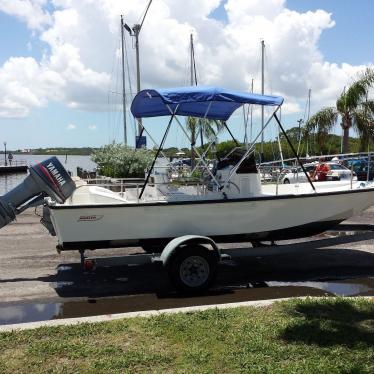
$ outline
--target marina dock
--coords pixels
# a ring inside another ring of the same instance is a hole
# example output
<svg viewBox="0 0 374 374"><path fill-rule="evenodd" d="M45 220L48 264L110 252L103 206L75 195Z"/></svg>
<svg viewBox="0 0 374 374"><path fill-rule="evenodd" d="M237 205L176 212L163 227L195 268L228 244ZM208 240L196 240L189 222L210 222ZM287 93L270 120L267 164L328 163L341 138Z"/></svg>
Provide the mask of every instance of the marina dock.
<svg viewBox="0 0 374 374"><path fill-rule="evenodd" d="M18 173L21 172L27 172L28 166L26 161L24 160L14 160L11 162L0 162L0 174Z"/></svg>

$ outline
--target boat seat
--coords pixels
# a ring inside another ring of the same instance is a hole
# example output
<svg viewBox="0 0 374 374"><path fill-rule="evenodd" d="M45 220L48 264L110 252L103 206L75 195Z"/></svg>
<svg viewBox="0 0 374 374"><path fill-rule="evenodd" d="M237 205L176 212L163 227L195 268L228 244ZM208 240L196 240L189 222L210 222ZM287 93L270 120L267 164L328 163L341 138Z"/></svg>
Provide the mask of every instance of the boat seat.
<svg viewBox="0 0 374 374"><path fill-rule="evenodd" d="M221 170L229 166L235 166L241 159L244 156L245 150L235 150L229 157L222 159L217 163L216 170ZM237 174L241 174L258 173L255 158L253 153L244 159L239 167L236 172Z"/></svg>
<svg viewBox="0 0 374 374"><path fill-rule="evenodd" d="M90 185L83 185L78 187L69 198L66 203L69 205L92 204L116 204L120 203L127 202L125 194L121 195L106 188Z"/></svg>

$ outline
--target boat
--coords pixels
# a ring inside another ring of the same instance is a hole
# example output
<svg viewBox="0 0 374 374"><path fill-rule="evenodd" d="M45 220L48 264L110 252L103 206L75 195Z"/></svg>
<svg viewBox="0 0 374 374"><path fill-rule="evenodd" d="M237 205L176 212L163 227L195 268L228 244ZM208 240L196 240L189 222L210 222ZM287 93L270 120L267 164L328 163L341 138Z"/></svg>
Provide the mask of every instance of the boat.
<svg viewBox="0 0 374 374"><path fill-rule="evenodd" d="M136 119L169 116L163 137L152 164L146 174L144 183L130 186L120 193L98 186L84 184L74 189L64 201L59 201L50 196L45 199L43 222L52 234L58 236L58 250L78 250L139 245L146 248L164 245L174 238L186 235L198 235L210 238L218 242L233 242L289 239L308 236L322 232L371 206L374 202L374 186L371 182L345 181L334 181L317 184L311 181L302 164L277 115L283 103L283 97L240 92L216 87L193 86L167 89L146 89L139 92L132 101L131 111ZM252 143L243 148L239 146L224 158L215 162L213 166L206 160L206 151L202 155L195 149L201 170L199 183L175 183L167 166L158 167L157 162L172 124L179 126L189 140L189 134L179 116L193 116L221 122L228 131L227 121L235 111L245 104L268 106L272 108L272 113ZM272 184L262 185L254 156L255 143L271 120L275 120L284 134L307 178L306 183L284 185Z"/></svg>

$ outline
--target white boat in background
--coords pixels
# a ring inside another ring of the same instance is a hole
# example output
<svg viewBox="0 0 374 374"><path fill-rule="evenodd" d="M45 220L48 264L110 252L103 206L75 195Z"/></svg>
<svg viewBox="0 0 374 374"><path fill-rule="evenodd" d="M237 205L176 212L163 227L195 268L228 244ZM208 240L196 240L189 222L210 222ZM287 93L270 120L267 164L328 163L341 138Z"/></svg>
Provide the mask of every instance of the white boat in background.
<svg viewBox="0 0 374 374"><path fill-rule="evenodd" d="M130 188L118 194L100 186L84 185L76 188L66 201L59 202L52 198L47 198L44 213L44 221L51 232L57 234L60 250L102 248L138 245L149 247L165 244L174 238L186 235L201 235L219 242L231 242L287 239L312 235L326 230L374 204L374 186L369 183L350 181L328 182L313 184L306 173L307 183L284 185L272 184L263 186L254 159L254 144L260 135L245 149L237 148L224 159L216 162L213 168L205 162L205 155L198 154L202 169L201 180L195 185L181 185L172 180L172 173L166 168L157 168L156 161L164 145L171 125L176 122L188 139L188 133L177 116L192 116L223 121L227 129L226 122L234 111L244 104L270 105L275 109L264 127L274 118L288 139L276 114L284 100L280 97L243 93L222 89L197 86L173 89L143 90L133 100L131 111L136 118L171 116L152 165L148 171L144 185Z"/></svg>

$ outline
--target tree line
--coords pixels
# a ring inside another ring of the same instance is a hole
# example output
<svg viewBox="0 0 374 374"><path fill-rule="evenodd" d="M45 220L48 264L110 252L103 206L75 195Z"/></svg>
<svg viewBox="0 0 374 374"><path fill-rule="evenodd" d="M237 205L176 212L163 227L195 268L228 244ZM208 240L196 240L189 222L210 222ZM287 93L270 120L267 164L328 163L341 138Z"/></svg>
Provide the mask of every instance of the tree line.
<svg viewBox="0 0 374 374"><path fill-rule="evenodd" d="M307 137L314 133L319 144L323 144L334 126L339 123L343 131L343 153L352 152L349 136L349 132L351 128L355 129L359 136L360 141L359 148L360 151L367 151L368 147L374 138L374 100L368 97L374 85L374 70L368 67L364 72L360 73L357 78L348 87L344 87L341 94L337 99L335 107L327 107L323 108L313 115L306 124L303 135Z"/></svg>

